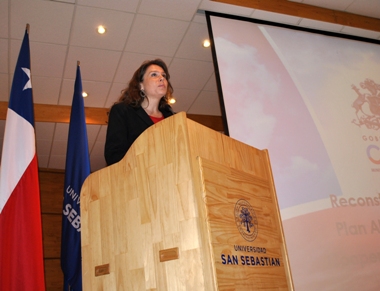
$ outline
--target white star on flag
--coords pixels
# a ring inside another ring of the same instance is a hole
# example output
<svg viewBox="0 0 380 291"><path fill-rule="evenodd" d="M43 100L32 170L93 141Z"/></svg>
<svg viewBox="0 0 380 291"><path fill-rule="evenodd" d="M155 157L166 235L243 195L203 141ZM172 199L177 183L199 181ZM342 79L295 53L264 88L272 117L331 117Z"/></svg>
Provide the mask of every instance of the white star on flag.
<svg viewBox="0 0 380 291"><path fill-rule="evenodd" d="M27 75L29 79L27 83L25 85L23 89L23 91L29 88L32 88L30 77L30 69L26 68L21 67L23 68L22 69Z"/></svg>

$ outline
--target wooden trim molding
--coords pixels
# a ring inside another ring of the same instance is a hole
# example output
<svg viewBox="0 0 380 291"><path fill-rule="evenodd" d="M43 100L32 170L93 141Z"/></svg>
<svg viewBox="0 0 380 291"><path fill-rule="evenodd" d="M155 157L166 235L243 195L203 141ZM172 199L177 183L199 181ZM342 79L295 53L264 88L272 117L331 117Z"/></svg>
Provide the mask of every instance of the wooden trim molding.
<svg viewBox="0 0 380 291"><path fill-rule="evenodd" d="M69 123L71 110L71 106L58 105L38 104L34 104L35 122ZM86 124L99 125L106 125L108 120L109 108L105 108L85 107L86 120ZM223 126L222 117L220 116L203 115L187 114L187 117L197 122L214 130L222 132L224 127ZM0 102L0 120L5 120L8 106L8 102Z"/></svg>
<svg viewBox="0 0 380 291"><path fill-rule="evenodd" d="M324 8L286 0L211 0L211 1L245 7L267 11L283 14L326 22L374 31L380 31L380 19L368 17L350 13Z"/></svg>
<svg viewBox="0 0 380 291"><path fill-rule="evenodd" d="M65 123L69 123L71 110L71 106L58 105L42 104L34 104L34 113L36 122L50 122ZM86 121L87 124L92 124L103 125L107 124L109 108L103 108L85 107ZM8 102L0 102L0 120L5 120L8 106Z"/></svg>

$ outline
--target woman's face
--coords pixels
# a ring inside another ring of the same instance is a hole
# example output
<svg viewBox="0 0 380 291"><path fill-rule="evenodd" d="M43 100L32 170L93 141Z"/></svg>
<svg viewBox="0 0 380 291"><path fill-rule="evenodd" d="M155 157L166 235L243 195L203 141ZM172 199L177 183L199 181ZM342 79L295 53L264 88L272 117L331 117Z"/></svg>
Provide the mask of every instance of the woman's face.
<svg viewBox="0 0 380 291"><path fill-rule="evenodd" d="M145 91L146 96L149 98L155 98L160 99L167 93L168 83L165 72L160 66L156 65L153 64L148 67L143 77L143 81L140 83L141 89Z"/></svg>

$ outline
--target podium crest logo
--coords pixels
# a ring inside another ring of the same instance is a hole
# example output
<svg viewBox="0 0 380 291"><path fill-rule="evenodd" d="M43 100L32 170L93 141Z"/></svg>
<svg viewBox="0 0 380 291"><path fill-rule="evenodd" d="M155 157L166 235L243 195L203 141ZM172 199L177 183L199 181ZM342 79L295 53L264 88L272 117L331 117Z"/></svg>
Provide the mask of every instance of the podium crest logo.
<svg viewBox="0 0 380 291"><path fill-rule="evenodd" d="M254 210L252 206L245 200L241 199L236 202L234 211L235 221L237 227L240 233L245 240L252 242L257 238L258 232L258 223L256 215Z"/></svg>
<svg viewBox="0 0 380 291"><path fill-rule="evenodd" d="M372 80L367 78L362 82L360 84L361 89L352 84L352 89L357 93L357 97L352 104L352 106L355 110L355 112L357 119L354 119L352 122L359 127L364 126L369 129L378 130L380 129L380 85L376 83Z"/></svg>

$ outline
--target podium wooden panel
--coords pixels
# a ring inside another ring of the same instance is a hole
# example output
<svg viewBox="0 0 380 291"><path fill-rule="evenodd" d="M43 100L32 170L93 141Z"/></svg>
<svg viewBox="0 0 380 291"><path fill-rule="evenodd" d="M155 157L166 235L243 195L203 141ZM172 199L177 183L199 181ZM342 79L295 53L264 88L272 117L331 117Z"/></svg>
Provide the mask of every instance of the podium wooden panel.
<svg viewBox="0 0 380 291"><path fill-rule="evenodd" d="M93 173L86 179L81 192L81 217L83 290L197 290L293 290L293 286L276 195L267 151L251 147L187 119L185 113L179 113L150 127L136 140L121 162Z"/></svg>

